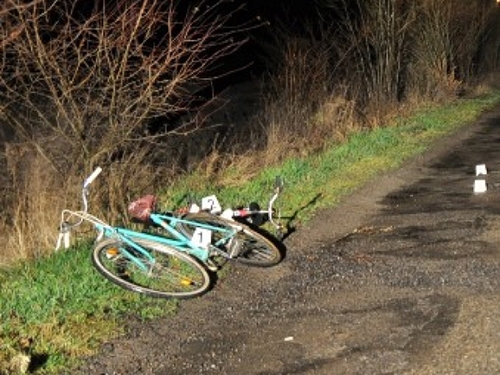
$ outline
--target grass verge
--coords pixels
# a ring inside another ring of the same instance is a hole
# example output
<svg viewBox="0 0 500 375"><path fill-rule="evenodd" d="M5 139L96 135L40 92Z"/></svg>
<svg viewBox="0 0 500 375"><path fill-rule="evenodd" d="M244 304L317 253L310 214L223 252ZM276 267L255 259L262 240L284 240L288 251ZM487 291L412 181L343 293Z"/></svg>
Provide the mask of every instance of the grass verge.
<svg viewBox="0 0 500 375"><path fill-rule="evenodd" d="M82 243L67 251L62 251L32 263L23 263L0 271L0 374L21 373L23 363L30 373L49 374L70 368L83 356L93 353L104 341L122 334L123 322L131 313L144 320L176 313L177 302L153 299L125 291L113 285L98 275L90 263L89 244ZM485 96L458 101L441 107L425 108L404 119L397 119L389 126L352 135L345 143L334 145L324 152L305 158L288 160L282 164L264 170L252 180L234 178L245 173L236 169L227 169L232 181L241 181L228 186L219 185L213 178L198 179L196 175L185 177L172 189L162 194L164 204L169 205L180 202L186 192L192 192L200 197L207 194L216 194L224 206L235 206L253 201L266 202L271 193L275 176L280 175L285 179L286 188L280 200L284 216L293 218L292 227L308 220L317 209L334 206L341 198L377 175L397 167L406 159L424 151L438 138L472 122L484 111L500 102L500 91Z"/></svg>
<svg viewBox="0 0 500 375"><path fill-rule="evenodd" d="M62 251L32 263L23 263L1 271L0 276L0 284L2 288L0 299L0 374L16 374L21 372L17 362L22 355L30 358L28 373L53 373L73 365L77 358L93 353L104 340L120 335L124 326L122 319L128 314L132 314L141 319L147 319L176 313L177 302L149 298L133 293L124 292L98 275L91 264L89 254L89 244L83 243L67 251Z"/></svg>

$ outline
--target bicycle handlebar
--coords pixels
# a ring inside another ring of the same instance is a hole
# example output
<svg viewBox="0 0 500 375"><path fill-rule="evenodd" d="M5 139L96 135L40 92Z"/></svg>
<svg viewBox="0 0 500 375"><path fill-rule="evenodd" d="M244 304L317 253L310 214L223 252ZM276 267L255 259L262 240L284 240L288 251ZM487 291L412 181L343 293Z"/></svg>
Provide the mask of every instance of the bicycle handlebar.
<svg viewBox="0 0 500 375"><path fill-rule="evenodd" d="M86 178L83 184L82 192L83 210L81 211L76 211L64 210L61 214L61 220L59 228L60 233L56 245L56 251L60 248L63 243L65 248L69 248L69 237L72 228L79 226L82 222L86 220L91 222L98 226L105 227L109 227L109 225L88 213L88 203L87 196L88 192L87 188L97 177L102 171L102 167L97 167L92 173L91 175ZM68 221L72 217L78 218L77 222L71 223Z"/></svg>
<svg viewBox="0 0 500 375"><path fill-rule="evenodd" d="M101 167L97 167L93 172L84 182L83 187L84 189L89 186L102 171L102 169Z"/></svg>
<svg viewBox="0 0 500 375"><path fill-rule="evenodd" d="M93 182L102 171L102 167L97 167L92 173L90 176L88 176L84 182L82 192L83 208L83 212L87 212L88 210L88 206L87 193L88 195L87 189L89 185Z"/></svg>

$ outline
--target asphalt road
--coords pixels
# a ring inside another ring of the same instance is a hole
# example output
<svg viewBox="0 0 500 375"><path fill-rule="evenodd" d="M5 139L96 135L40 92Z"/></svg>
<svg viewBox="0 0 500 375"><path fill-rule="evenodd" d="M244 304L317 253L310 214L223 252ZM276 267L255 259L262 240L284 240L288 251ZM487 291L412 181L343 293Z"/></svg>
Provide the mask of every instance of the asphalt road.
<svg viewBox="0 0 500 375"><path fill-rule="evenodd" d="M435 144L430 150L360 189L334 209L319 212L307 226L300 228L286 240L287 252L285 260L278 266L268 269L256 269L238 266L208 294L198 299L183 302L178 317L148 323L132 322L128 336L105 345L99 355L88 359L79 372L91 374L229 374L248 375L311 374L500 374L500 200L500 107L482 117L480 121ZM486 164L488 189L486 193L474 195L475 166Z"/></svg>

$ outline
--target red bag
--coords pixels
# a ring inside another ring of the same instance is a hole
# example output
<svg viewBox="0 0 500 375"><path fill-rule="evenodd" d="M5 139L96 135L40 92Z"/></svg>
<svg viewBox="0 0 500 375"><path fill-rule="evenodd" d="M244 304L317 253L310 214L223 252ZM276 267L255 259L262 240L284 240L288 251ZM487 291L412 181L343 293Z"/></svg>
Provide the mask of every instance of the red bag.
<svg viewBox="0 0 500 375"><path fill-rule="evenodd" d="M128 211L132 218L134 218L140 221L147 222L149 219L152 212L154 211L156 203L156 197L153 195L147 195L140 198L130 203L128 207Z"/></svg>

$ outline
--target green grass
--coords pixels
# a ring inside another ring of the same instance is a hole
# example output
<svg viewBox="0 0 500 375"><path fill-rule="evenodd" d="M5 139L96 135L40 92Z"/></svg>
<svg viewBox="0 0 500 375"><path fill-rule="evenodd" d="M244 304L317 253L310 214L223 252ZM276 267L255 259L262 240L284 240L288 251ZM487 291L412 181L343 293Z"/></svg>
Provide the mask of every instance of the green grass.
<svg viewBox="0 0 500 375"><path fill-rule="evenodd" d="M1 364L6 365L11 357L20 352L26 352L34 357L47 359L39 373L48 373L63 366L68 366L74 358L92 353L104 340L122 333L123 323L121 319L129 312L143 319L176 313L177 302L149 298L133 293L128 293L108 282L97 273L91 264L89 248L88 244L82 244L67 251L62 251L33 263L24 263L1 272L0 277L2 288L0 299L0 373L5 370Z"/></svg>
<svg viewBox="0 0 500 375"><path fill-rule="evenodd" d="M81 356L93 353L104 341L121 334L127 314L131 313L143 319L175 314L178 306L177 302L149 298L125 291L105 280L93 269L90 258L90 246L83 243L71 249L56 253L35 263L25 263L0 271L0 373L6 372L7 363L17 353L27 353L36 358L43 358L37 373L56 373L58 369L69 367ZM345 144L334 145L325 152L305 158L288 160L281 165L262 170L258 176L237 186L216 186L213 181L202 180L190 175L161 196L165 204L179 203L186 192L193 192L198 197L215 193L224 207L245 204L254 201L264 204L272 193L275 176L283 176L286 187L279 203L284 216L294 217L291 225L297 225L308 220L317 209L334 206L345 196L377 175L400 166L403 161L425 150L438 138L475 120L479 114L500 101L500 91L487 96L459 101L445 106L424 109L407 118L397 120L390 126L352 135ZM231 175L239 173L231 169Z"/></svg>

